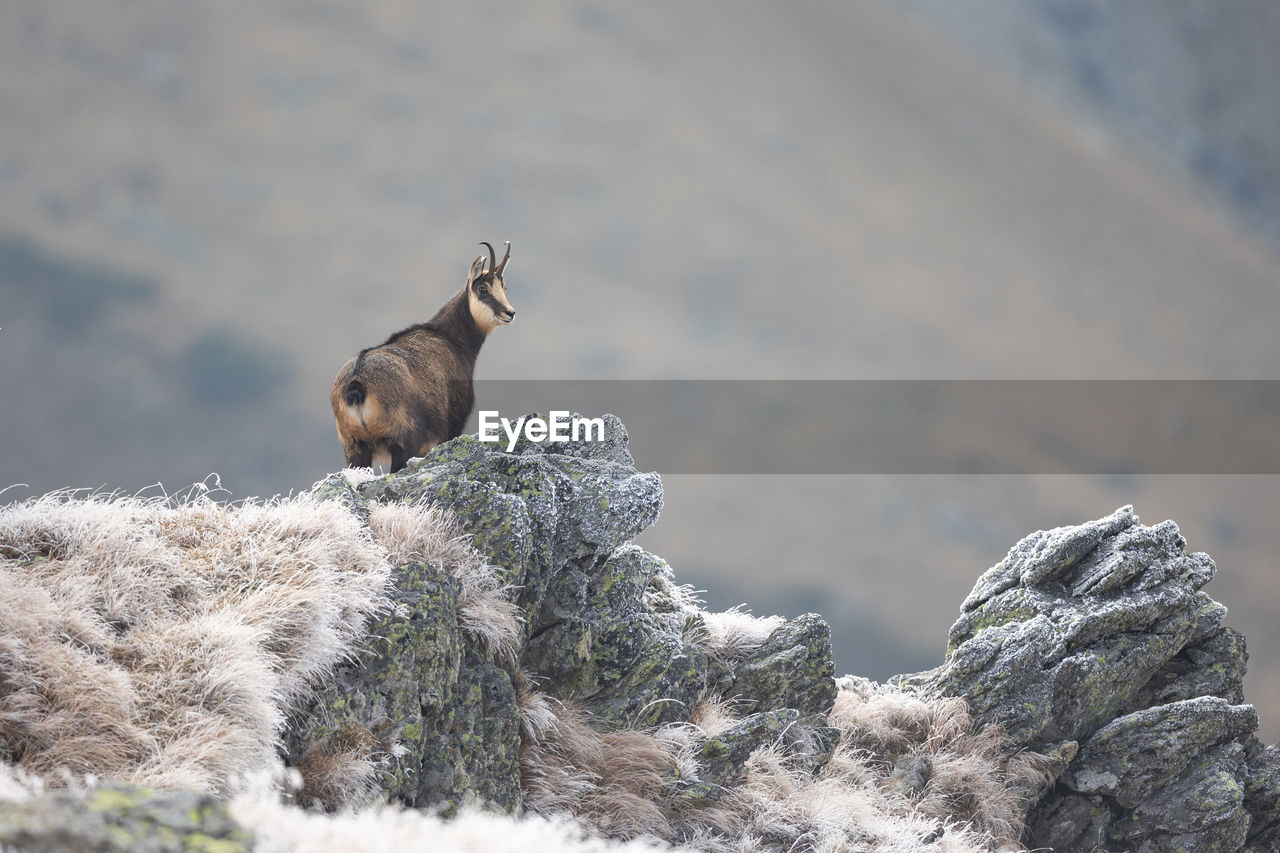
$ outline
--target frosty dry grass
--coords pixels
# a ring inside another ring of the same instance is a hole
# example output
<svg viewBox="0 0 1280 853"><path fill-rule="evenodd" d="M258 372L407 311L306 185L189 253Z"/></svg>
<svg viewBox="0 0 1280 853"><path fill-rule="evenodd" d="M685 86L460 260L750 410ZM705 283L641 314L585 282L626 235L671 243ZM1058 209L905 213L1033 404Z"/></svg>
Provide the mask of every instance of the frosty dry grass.
<svg viewBox="0 0 1280 853"><path fill-rule="evenodd" d="M845 677L828 722L842 731L842 747L870 756L882 768L881 777L891 789L903 794L920 813L937 819L958 818L1005 844L1015 842L1021 834L1024 809L1052 783L1043 758L1031 752L1010 755L998 727L976 727L962 699L945 699L874 684L863 679Z"/></svg>
<svg viewBox="0 0 1280 853"><path fill-rule="evenodd" d="M223 793L235 787L237 776L276 764L277 739L286 715L307 694L309 686L357 648L368 616L386 604L386 582L396 560L436 560L458 575L464 592L459 625L496 648L509 648L515 634L514 612L488 569L445 515L429 507L376 507L370 530L339 505L305 496L224 506L202 497L183 501L56 493L0 508L0 737L4 760L55 785L86 775L161 788L188 787ZM373 767L344 764L347 785L366 790Z"/></svg>
<svg viewBox="0 0 1280 853"><path fill-rule="evenodd" d="M499 583L494 570L471 545L452 515L434 505L389 503L371 505L369 526L375 538L385 546L392 565L403 565L410 562L435 562L444 566L462 584L459 599L459 625L487 651L509 657L514 654L520 628L519 609Z"/></svg>
<svg viewBox="0 0 1280 853"><path fill-rule="evenodd" d="M702 613L698 628L687 638L698 648L710 656L725 663L733 663L749 656L760 648L772 633L786 621L780 616L756 617L738 606L724 612L714 613Z"/></svg>
<svg viewBox="0 0 1280 853"><path fill-rule="evenodd" d="M598 732L581 711L524 687L521 692L523 778L527 807L544 814L570 813L594 830L617 838L655 838L708 851L741 851L776 845L782 849L894 851L919 849L960 852L1018 848L1022 810L1029 792L1045 781L1034 756L1007 756L998 730L975 727L962 702L918 696L856 679L845 679L828 723L840 732L832 759L815 775L781 742L757 749L747 761L747 777L740 785L720 790L714 803L690 802L680 796L698 775L697 748L705 737L719 733L736 721L731 704L711 698L695 708L690 722L647 731Z"/></svg>
<svg viewBox="0 0 1280 853"><path fill-rule="evenodd" d="M300 784L294 794L295 802L308 807L320 806L331 810L368 804L377 800L382 772L388 765L386 746L368 728L350 723L338 729L324 748L310 747L296 763Z"/></svg>
<svg viewBox="0 0 1280 853"><path fill-rule="evenodd" d="M573 706L530 690L521 677L518 698L521 715L521 775L527 808L542 815L571 814L596 831L620 839L672 837L669 815L663 804L669 793L668 775L673 765L673 749L666 743L646 732L626 730L603 733L591 728L585 714Z"/></svg>

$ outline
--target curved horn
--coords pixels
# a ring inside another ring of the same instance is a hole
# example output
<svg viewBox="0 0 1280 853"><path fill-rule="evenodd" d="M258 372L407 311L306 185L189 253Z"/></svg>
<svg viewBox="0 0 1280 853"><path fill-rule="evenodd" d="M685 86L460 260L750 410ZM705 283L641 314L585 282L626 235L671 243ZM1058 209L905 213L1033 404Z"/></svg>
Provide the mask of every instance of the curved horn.
<svg viewBox="0 0 1280 853"><path fill-rule="evenodd" d="M480 245L487 247L489 254L489 271L494 271L496 267L496 262L495 253L492 245L485 241L481 241Z"/></svg>
<svg viewBox="0 0 1280 853"><path fill-rule="evenodd" d="M498 277L501 277L510 257L511 250L510 249L510 241L506 241L506 250L503 258L497 267L495 272Z"/></svg>

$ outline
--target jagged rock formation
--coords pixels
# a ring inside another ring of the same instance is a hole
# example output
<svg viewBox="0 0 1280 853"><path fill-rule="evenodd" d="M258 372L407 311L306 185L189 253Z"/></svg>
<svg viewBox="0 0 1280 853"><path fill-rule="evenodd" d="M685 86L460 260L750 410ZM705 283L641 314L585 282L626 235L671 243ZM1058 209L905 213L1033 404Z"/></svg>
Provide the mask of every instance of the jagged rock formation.
<svg viewBox="0 0 1280 853"><path fill-rule="evenodd" d="M319 692L285 737L290 761L301 768L364 743L393 767L383 787L389 797L409 805L456 809L465 797L477 797L513 812L521 807L519 711L515 681L517 671L544 692L580 706L599 726L637 728L688 720L700 699L710 694L734 696L741 712L785 710L812 725L833 706L835 687L828 626L813 614L779 626L748 656L730 665L707 646L705 620L664 561L627 542L657 519L663 500L659 477L634 470L622 422L607 415L604 441L536 444L522 440L509 454L464 435L394 475L352 483L344 474L330 476L315 489L367 519L370 503L427 501L452 511L486 561L496 567L524 617L519 636L506 648L488 648L467 638L456 626L457 595L444 568L415 562L392 571L396 610L370 627L378 641ZM773 737L749 726L736 742L737 774L752 749Z"/></svg>
<svg viewBox="0 0 1280 853"><path fill-rule="evenodd" d="M290 687L291 704L264 713L253 743L278 743L281 758L300 773L299 803L329 809L382 802L471 817L468 802L513 814L571 815L581 830L621 839L646 838L704 849L1012 850L1024 844L1057 850L1273 850L1280 847L1280 753L1256 741L1257 714L1243 702L1244 638L1221 624L1226 610L1201 591L1215 571L1207 555L1188 553L1175 525L1141 526L1129 507L1087 524L1031 534L979 580L952 629L946 661L936 669L877 685L855 677L834 678L827 625L813 613L791 620L704 612L665 562L628 542L656 519L663 502L659 478L634 470L623 424L608 416L605 442L518 445L511 454L462 436L392 476L332 474L300 502L223 511L208 502L172 510L133 504L113 532L125 545L92 534L108 505L72 506L77 528L46 520L59 502L47 500L0 519L0 568L11 578L70 577L104 559L125 579L98 597L116 602L132 565L150 559L185 591L211 566L225 575L217 619L236 610L224 591L264 582L258 539L271 535L271 584L255 600L272 602L269 630L227 631L223 622L203 622L198 643L225 635L260 662L262 706L281 667L298 669L298 643L280 644L270 633L291 631L326 645L307 620L328 619L339 637L363 631L362 643L329 645L309 658L310 688ZM0 691L0 844L57 850L83 829L86 845L138 819L163 851L211 837L224 850L248 843L231 820L263 836L304 819L275 805L233 803L230 815L193 794L108 789L124 816L73 793L6 801L7 764L42 772L64 744L49 725L35 739L30 717L51 677L28 654L15 610L10 638L0 633L0 686L26 677L21 707ZM79 614L80 639L48 640L64 674L114 662L145 672L165 651L163 630L143 645L137 627L155 620L146 612L100 613ZM167 761L131 758L119 767L223 794L233 789L227 760L166 778ZM238 684L224 678L215 696L192 692L211 732L237 724ZM322 558L330 581L303 596L287 594L296 568ZM201 599L174 598L162 588L144 595L180 626L187 607L209 619ZM403 832L441 832L441 824L387 816ZM235 619L258 626L258 609L246 607ZM32 632L63 617L51 605ZM202 679L179 648L168 656ZM186 719L189 707L176 703L164 718ZM301 565L288 553L306 544Z"/></svg>
<svg viewBox="0 0 1280 853"><path fill-rule="evenodd" d="M964 698L982 721L1002 725L1013 745L1039 751L1057 760L1058 784L1028 815L1029 843L1059 850L1273 850L1279 843L1276 805L1277 752L1256 740L1257 716L1252 706L1242 704L1246 658L1244 637L1221 623L1227 610L1202 591L1216 570L1207 554L1185 552L1185 542L1173 522L1143 527L1128 506L1101 520L1028 535L978 581L951 630L947 661L934 671L900 679L929 691Z"/></svg>

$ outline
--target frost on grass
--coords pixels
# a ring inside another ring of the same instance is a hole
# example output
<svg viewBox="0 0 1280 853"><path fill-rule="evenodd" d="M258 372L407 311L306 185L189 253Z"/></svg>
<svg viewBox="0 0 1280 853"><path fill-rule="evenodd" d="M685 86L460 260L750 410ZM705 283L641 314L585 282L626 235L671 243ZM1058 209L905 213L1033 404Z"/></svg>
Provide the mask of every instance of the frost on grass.
<svg viewBox="0 0 1280 853"><path fill-rule="evenodd" d="M724 612L716 613L708 612L702 613L696 630L690 633L689 640L711 657L725 663L734 663L747 657L760 648L774 631L784 623L785 619L779 616L757 617L748 612L741 605Z"/></svg>
<svg viewBox="0 0 1280 853"><path fill-rule="evenodd" d="M975 851L1019 849L1022 810L1047 781L1036 755L1008 756L998 729L976 727L962 702L922 696L846 677L827 723L839 732L831 758L816 772L784 737L760 744L747 759L745 779L739 784L714 790L711 797L690 798L704 772L705 743L737 722L731 704L711 697L696 707L690 721L646 730L599 731L581 710L525 687L520 692L523 778L527 807L543 815L571 815L589 829L618 839L648 839L709 851L752 850L776 846L781 849L893 851L904 850Z"/></svg>
<svg viewBox="0 0 1280 853"><path fill-rule="evenodd" d="M591 727L587 715L573 706L523 687L518 696L521 712L521 778L527 809L546 816L570 814L594 831L619 839L649 838L670 839L672 835L671 815L662 806L669 792L666 776L674 764L675 751L670 744L648 732L624 730L603 733Z"/></svg>
<svg viewBox="0 0 1280 853"><path fill-rule="evenodd" d="M160 499L50 495L0 509L0 666L0 735L12 763L52 781L65 772L163 788L188 787L219 792L229 790L238 774L274 763L276 742L287 709L358 642L367 616L382 604L389 565L356 520L338 506L301 498L223 507L204 497L175 503Z"/></svg>
<svg viewBox="0 0 1280 853"><path fill-rule="evenodd" d="M359 648L369 616L386 606L387 577L399 561L434 559L462 581L461 626L495 649L509 648L517 629L514 613L493 575L443 512L427 507L378 507L368 528L340 505L306 496L224 506L202 496L184 500L55 493L0 509L0 759L55 786L88 776L159 788L187 787L219 793L232 791L243 774L274 766L284 718L335 665ZM341 765L345 783L368 788L372 769L356 759Z"/></svg>
<svg viewBox="0 0 1280 853"><path fill-rule="evenodd" d="M513 656L520 629L519 609L506 590L498 583L496 572L471 545L453 517L446 511L430 504L377 503L370 506L369 527L376 539L386 547L388 560L396 567L412 562L432 562L443 566L462 584L459 599L459 626L487 651L506 657Z"/></svg>

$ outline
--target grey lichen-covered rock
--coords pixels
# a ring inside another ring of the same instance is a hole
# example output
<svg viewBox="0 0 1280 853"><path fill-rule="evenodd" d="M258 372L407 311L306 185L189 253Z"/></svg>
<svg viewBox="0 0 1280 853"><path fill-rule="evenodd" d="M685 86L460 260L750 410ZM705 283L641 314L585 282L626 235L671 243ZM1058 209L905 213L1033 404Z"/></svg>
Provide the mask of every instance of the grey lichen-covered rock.
<svg viewBox="0 0 1280 853"><path fill-rule="evenodd" d="M1249 838L1251 850L1280 850L1280 748L1273 746L1264 746L1255 740L1250 744L1248 757L1249 769L1245 792L1245 806L1252 818Z"/></svg>
<svg viewBox="0 0 1280 853"><path fill-rule="evenodd" d="M1127 705L1125 710L1135 710L1205 696L1217 696L1234 705L1244 701L1243 681L1248 659L1244 636L1230 627L1222 626L1207 638L1197 642L1195 638L1157 672Z"/></svg>
<svg viewBox="0 0 1280 853"><path fill-rule="evenodd" d="M608 684L596 694L585 698L585 706L601 723L620 724L633 728L641 728L668 722L687 720L705 687L706 658L674 636L667 634L656 636L646 643L633 665L623 673L621 678Z"/></svg>
<svg viewBox="0 0 1280 853"><path fill-rule="evenodd" d="M555 694L575 698L605 724L648 725L686 719L696 699L718 678L705 654L686 638L690 614L680 605L665 607L662 594L672 586L669 566L627 542L656 520L662 504L661 484L656 474L640 474L631 465L625 428L613 415L606 415L604 440L534 444L522 438L509 454L501 447L466 435L443 445L396 476L364 483L359 492L368 500L433 500L456 513L475 544L510 583L525 615L526 646L520 650L520 664ZM804 713L828 709L835 695L828 627L813 615L790 624L754 658L739 668L741 678L718 685L745 700L746 709L792 707Z"/></svg>
<svg viewBox="0 0 1280 853"><path fill-rule="evenodd" d="M713 674L724 675L697 642L690 642L701 617L692 611L675 585L671 568L661 559L629 544L616 550L604 563L571 561L559 572L540 613L540 628L526 649L521 663L567 696L576 699L604 725L646 726L686 719L699 698L709 693L722 693L728 681L718 682ZM796 674L791 677L798 683L803 680ZM824 659L830 664L829 648Z"/></svg>
<svg viewBox="0 0 1280 853"><path fill-rule="evenodd" d="M1076 527L1032 534L1014 547L1004 561L986 573L963 605L963 614L950 631L951 652L945 665L919 680L941 693L964 696L983 720L1002 724L1016 745L1081 739L1114 718L1189 643L1216 630L1224 609L1198 590L1212 578L1215 567L1206 554L1184 554L1185 543L1172 521L1151 528L1139 525L1129 506L1106 518Z"/></svg>
<svg viewBox="0 0 1280 853"><path fill-rule="evenodd" d="M438 566L411 562L393 573L394 610L369 625L369 641L358 657L340 668L297 717L285 736L288 760L308 777L350 750L381 765L379 783L383 799L452 813L469 796L511 811L522 804L519 777L519 723L510 673L468 645L458 626L459 582Z"/></svg>
<svg viewBox="0 0 1280 853"><path fill-rule="evenodd" d="M645 595L657 574L667 568L663 561L635 546L623 546L604 561L571 561L558 573L544 601L539 617L540 628L527 647L522 661L529 669L563 687L568 696L588 700L588 705L600 718L613 722L654 724L682 717L703 687L707 663L704 655L686 647L682 636L687 615L652 611Z"/></svg>
<svg viewBox="0 0 1280 853"><path fill-rule="evenodd" d="M1183 771L1148 795L1131 811L1114 821L1109 834L1115 846L1138 850L1187 850L1228 851L1241 849L1246 841L1250 824L1250 815L1243 806L1245 786L1241 781L1245 747L1232 741L1203 753L1196 753Z"/></svg>
<svg viewBox="0 0 1280 853"><path fill-rule="evenodd" d="M311 488L311 493L316 499L336 502L345 507L365 524L369 523L369 507L367 502L357 491L348 479L341 473L332 473L317 483Z"/></svg>
<svg viewBox="0 0 1280 853"><path fill-rule="evenodd" d="M626 449L626 430L615 416L605 415L605 440L533 444L522 439L510 454L497 444L480 442L475 436L461 436L412 461L402 473L363 484L359 491L366 499L408 501L429 500L448 507L458 516L477 548L503 572L502 580L517 590L517 599L526 615L529 635L544 627L538 616L548 584L570 560L603 559L657 520L662 504L662 488L657 474L636 472Z"/></svg>
<svg viewBox="0 0 1280 853"><path fill-rule="evenodd" d="M1128 506L1107 517L1078 526L1038 532L1026 537L978 581L951 630L948 660L936 670L898 679L935 692L964 697L983 722L1003 725L1014 746L1075 756L1055 767L1059 781L1028 815L1031 842L1058 850L1237 850L1270 838L1276 824L1275 765L1254 736L1258 716L1243 700L1242 680L1247 659L1242 635L1220 624L1227 610L1200 590L1216 571L1207 554L1189 554L1175 523L1144 527Z"/></svg>
<svg viewBox="0 0 1280 853"><path fill-rule="evenodd" d="M1086 796L1056 792L1040 804L1036 811L1035 838L1049 840L1041 842L1052 850L1075 851L1104 850L1114 813L1112 805L1102 796Z"/></svg>
<svg viewBox="0 0 1280 853"><path fill-rule="evenodd" d="M64 853L68 851L99 851L103 853L240 853L251 849L253 837L230 817L226 804L209 794L186 791L157 792L148 789L111 786L95 789L82 795L66 792L51 793L21 801L0 800L0 849L29 851L33 853Z"/></svg>
<svg viewBox="0 0 1280 853"><path fill-rule="evenodd" d="M739 783L746 775L745 762L752 752L759 747L778 742L791 725L799 718L799 712L793 709L783 709L752 714L717 735L705 738L696 743L693 753L699 764L701 779L721 787Z"/></svg>
<svg viewBox="0 0 1280 853"><path fill-rule="evenodd" d="M804 713L826 713L831 710L837 693L830 641L830 628L818 614L805 614L778 627L760 648L725 675L723 693L734 700L742 710L749 713L759 709L778 708L794 708Z"/></svg>
<svg viewBox="0 0 1280 853"><path fill-rule="evenodd" d="M713 658L698 640L701 616L664 561L628 543L657 519L663 501L660 479L632 468L625 429L615 416L606 415L603 441L518 442L513 450L466 435L446 443L397 474L366 480L357 487L338 474L316 484L315 495L343 504L367 523L372 502L429 501L451 510L513 597L524 616L523 633L510 658L490 658L458 629L458 583L440 566L416 563L395 570L394 611L371 624L366 649L324 686L287 732L288 761L303 770L355 751L376 762L383 799L451 811L468 796L512 811L520 807L518 710L512 679L522 670L539 691L576 703L600 728L638 728L687 720L701 698L724 695L751 721L786 720L767 732L749 723L725 742L732 746L706 780L686 780L691 785L722 785L741 776L751 750L781 737L816 770L831 754L822 719L836 697L829 629L813 614L782 624L754 654L732 664Z"/></svg>
<svg viewBox="0 0 1280 853"><path fill-rule="evenodd" d="M1087 741L1061 779L1066 786L1079 793L1107 795L1122 807L1133 808L1142 804L1163 781L1177 777L1192 760L1214 747L1236 740L1255 731L1259 722L1252 706L1234 706L1216 697L1202 697L1143 710L1115 719Z"/></svg>
<svg viewBox="0 0 1280 853"><path fill-rule="evenodd" d="M809 774L816 773L831 757L839 736L838 730L827 726L825 716L820 714L803 715L794 709L789 708L773 711L764 711L748 716L715 737L707 739L696 752L703 768L702 778L721 784L731 784L741 780L745 774L742 766L750 755L762 746L775 746L784 752L793 765Z"/></svg>

